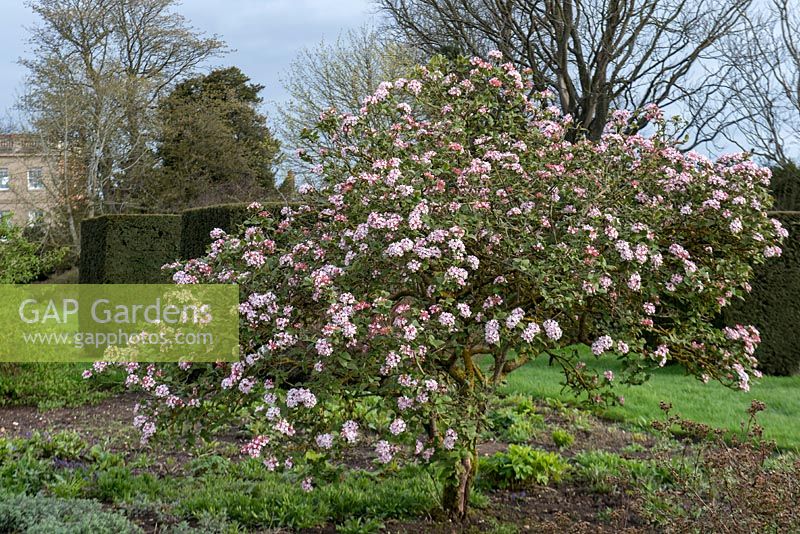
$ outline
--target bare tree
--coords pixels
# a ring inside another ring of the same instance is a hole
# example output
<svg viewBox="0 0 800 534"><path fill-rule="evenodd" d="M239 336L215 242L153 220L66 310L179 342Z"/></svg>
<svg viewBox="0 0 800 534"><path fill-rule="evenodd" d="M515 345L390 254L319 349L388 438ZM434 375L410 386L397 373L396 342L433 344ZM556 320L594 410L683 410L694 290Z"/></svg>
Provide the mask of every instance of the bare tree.
<svg viewBox="0 0 800 534"><path fill-rule="evenodd" d="M37 120L37 128L28 134L35 140L41 161L45 166L48 179L43 181L45 199L45 204L35 208L48 208L49 216L45 229L57 244L69 243L73 251L80 251L80 222L87 213L90 204L85 185L86 168L79 140L75 138L75 124L84 118L85 110L81 108L81 101L70 94L49 93L50 106L60 106L59 113L39 116Z"/></svg>
<svg viewBox="0 0 800 534"><path fill-rule="evenodd" d="M726 139L744 149L753 153L766 162L782 166L789 164L800 154L800 3L796 0L769 0L753 18L754 23L747 39L725 40L732 75L728 77L725 95L740 118L735 127L724 129Z"/></svg>
<svg viewBox="0 0 800 534"><path fill-rule="evenodd" d="M363 104L363 98L374 92L382 81L404 77L422 58L408 47L388 40L377 30L368 26L342 33L334 43L322 42L316 46L302 50L294 60L283 83L290 97L289 101L278 108L279 123L275 127L286 150L286 164L306 179L310 179L303 164L294 156L297 149L311 150L325 142L311 143L301 135L304 128L312 127L322 112L333 108L342 113L356 114Z"/></svg>
<svg viewBox="0 0 800 534"><path fill-rule="evenodd" d="M19 60L28 70L27 89L19 104L32 118L33 126L52 142L61 143L65 134L58 129L48 131L49 126L68 124L72 131L65 136L79 147L86 174L86 191L90 214L125 209L136 196L138 186L152 164L148 143L153 137L153 112L157 101L178 79L194 73L202 62L224 51L224 44L215 37L206 37L190 27L185 19L175 12L176 0L32 0L27 5L40 17L40 24L31 30L32 57ZM70 117L59 117L69 109Z"/></svg>
<svg viewBox="0 0 800 534"><path fill-rule="evenodd" d="M639 108L651 103L694 116L683 133L688 135L687 148L714 138L716 131L709 133L708 127L724 118L728 111L714 96L721 90L719 65L723 64L719 42L724 37L746 32L746 13L754 0L375 0L381 11L389 16L391 28L406 41L427 53L452 53L484 55L491 49L498 49L512 62L531 69L538 90L549 89L555 92L563 112L573 115L577 128L573 135L586 134L595 139L601 135L612 108Z"/></svg>

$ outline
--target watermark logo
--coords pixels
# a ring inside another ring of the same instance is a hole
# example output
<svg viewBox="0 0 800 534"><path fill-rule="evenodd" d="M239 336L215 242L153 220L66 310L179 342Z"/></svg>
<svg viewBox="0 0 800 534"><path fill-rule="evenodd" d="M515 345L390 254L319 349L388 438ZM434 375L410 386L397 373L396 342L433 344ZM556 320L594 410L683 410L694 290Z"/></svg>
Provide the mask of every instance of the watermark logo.
<svg viewBox="0 0 800 534"><path fill-rule="evenodd" d="M238 361L238 286L232 285L42 285L0 285L0 362L82 362L105 361L157 362L179 361L196 362Z"/></svg>

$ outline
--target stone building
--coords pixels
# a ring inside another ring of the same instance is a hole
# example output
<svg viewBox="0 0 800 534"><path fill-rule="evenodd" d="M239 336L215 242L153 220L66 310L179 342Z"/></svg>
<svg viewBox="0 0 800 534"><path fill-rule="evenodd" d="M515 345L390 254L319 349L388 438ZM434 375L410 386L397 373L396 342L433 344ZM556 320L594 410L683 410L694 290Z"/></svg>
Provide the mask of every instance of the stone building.
<svg viewBox="0 0 800 534"><path fill-rule="evenodd" d="M27 225L45 220L53 204L52 177L53 172L52 161L42 149L38 139L30 135L22 134L0 134L0 215L11 215L11 222L16 225Z"/></svg>

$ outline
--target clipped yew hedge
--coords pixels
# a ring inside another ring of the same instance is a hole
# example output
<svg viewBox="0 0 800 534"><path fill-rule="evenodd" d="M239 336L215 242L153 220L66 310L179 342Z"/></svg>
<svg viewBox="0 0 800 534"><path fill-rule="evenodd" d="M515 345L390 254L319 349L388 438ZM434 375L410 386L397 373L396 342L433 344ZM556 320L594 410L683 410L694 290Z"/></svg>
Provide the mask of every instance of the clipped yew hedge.
<svg viewBox="0 0 800 534"><path fill-rule="evenodd" d="M217 227L227 233L234 233L240 226L244 224L250 215L248 208L249 204L228 204L211 206L186 210L182 214L182 223L180 257L184 259L196 258L204 255L207 247L211 244L210 232ZM297 205L280 201L260 202L264 209L278 217L282 208L288 205Z"/></svg>
<svg viewBox="0 0 800 534"><path fill-rule="evenodd" d="M766 373L776 375L790 375L800 373L800 212L777 212L772 215L781 221L789 232L789 237L784 241L782 255L778 258L773 258L756 269L751 283L752 291L744 301L734 303L725 313L725 319L728 324L736 323L756 325L760 333L762 341L756 352L759 362L759 368Z"/></svg>
<svg viewBox="0 0 800 534"><path fill-rule="evenodd" d="M202 256L212 241L210 234L216 227L233 234L249 217L248 204L227 204L187 210L179 214L107 215L82 221L81 233L80 283L160 283L170 281L169 274L162 271L162 266L179 258L188 259ZM276 201L262 203L265 210L279 217L280 210L288 203Z"/></svg>
<svg viewBox="0 0 800 534"><path fill-rule="evenodd" d="M205 252L206 248L212 241L209 235L213 229L219 228L229 233L234 231L245 222L248 216L247 204L226 204L185 210L181 215L182 225L181 236L180 257L186 259L201 257Z"/></svg>
<svg viewBox="0 0 800 534"><path fill-rule="evenodd" d="M162 271L162 266L179 258L181 237L181 215L147 215L107 215L83 221L81 225L81 252L79 272L79 281L84 284L133 283L165 283L170 281L169 274Z"/></svg>

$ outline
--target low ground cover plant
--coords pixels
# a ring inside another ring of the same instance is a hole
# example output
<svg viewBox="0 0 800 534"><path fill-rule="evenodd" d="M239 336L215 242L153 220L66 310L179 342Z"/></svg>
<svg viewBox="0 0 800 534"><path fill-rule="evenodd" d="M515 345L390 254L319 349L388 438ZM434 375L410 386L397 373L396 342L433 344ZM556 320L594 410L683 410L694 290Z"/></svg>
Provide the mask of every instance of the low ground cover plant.
<svg viewBox="0 0 800 534"><path fill-rule="evenodd" d="M63 499L55 497L22 495L4 495L0 494L0 531L24 534L71 534L86 533L109 534L137 534L145 532L119 512L106 511L98 501L78 499Z"/></svg>
<svg viewBox="0 0 800 534"><path fill-rule="evenodd" d="M536 434L544 428L544 419L537 411L533 399L529 397L512 395L504 398L495 404L488 412L486 433L490 436L511 443L525 443L532 439Z"/></svg>
<svg viewBox="0 0 800 534"><path fill-rule="evenodd" d="M632 484L637 485L641 488L658 489L671 483L672 478L669 469L649 460L631 459L625 458L615 453L599 450L579 452L571 460L575 478L588 484L594 492L607 493Z"/></svg>
<svg viewBox="0 0 800 534"><path fill-rule="evenodd" d="M552 482L557 483L564 479L570 469L569 465L559 454L538 450L526 445L511 444L506 452L500 452L480 462L480 470L481 476L491 483L501 488L512 487L523 487L529 484L547 485Z"/></svg>
<svg viewBox="0 0 800 534"><path fill-rule="evenodd" d="M551 432L551 437L555 445L560 448L566 448L570 446L574 443L575 439L573 435L569 432L565 430L561 429L556 429Z"/></svg>
<svg viewBox="0 0 800 534"><path fill-rule="evenodd" d="M72 527L72 510L103 509L98 503L108 504L125 514L114 513L110 520L127 516L162 514L162 522L176 525L185 520L201 522L210 515L225 523L250 528L313 528L332 522L336 524L360 519L364 521L424 517L436 508L441 486L418 466L409 466L387 475L359 470L333 471L327 485L312 493L305 492L282 473L269 472L256 460L233 461L220 456L200 456L179 467L181 471L168 474L149 469L141 458L126 459L125 455L108 451L101 446L91 444L73 432L61 432L50 435L35 434L28 438L0 439L0 496L21 509L16 513L0 506L0 525L8 526L6 530L26 532L37 518L52 526L57 524L57 517L49 518L50 510L64 510L63 532L87 532L92 519Z"/></svg>

